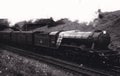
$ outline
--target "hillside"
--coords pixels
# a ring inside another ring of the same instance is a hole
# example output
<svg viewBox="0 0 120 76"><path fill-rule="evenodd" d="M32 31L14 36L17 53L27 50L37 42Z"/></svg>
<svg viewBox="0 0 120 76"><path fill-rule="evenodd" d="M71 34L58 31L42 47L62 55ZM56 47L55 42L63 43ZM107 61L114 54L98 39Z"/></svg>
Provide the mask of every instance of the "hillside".
<svg viewBox="0 0 120 76"><path fill-rule="evenodd" d="M14 29L14 31L20 31L18 30L25 31L39 31L50 32L54 31L67 30L76 30L87 31L95 29L94 28L94 27L90 25L89 27L86 22L78 23L77 19L76 21L70 21L69 19L65 18L55 21L54 22L53 18L49 18L47 19L36 19L34 22L33 20L27 21L23 21L16 23L13 27L12 25L12 29Z"/></svg>
<svg viewBox="0 0 120 76"><path fill-rule="evenodd" d="M66 19L61 19L61 22L64 24L58 24L58 25L51 27L46 26L48 25L35 29L32 30L35 31L41 31L50 32L55 31L68 30L78 30L85 31L89 31L94 29L94 27L90 25L91 26L86 25L88 24L84 22L83 23L79 23L75 21L73 22L65 18Z"/></svg>
<svg viewBox="0 0 120 76"><path fill-rule="evenodd" d="M50 32L55 31L68 30L75 30L88 31L93 29L93 27L89 26L88 26L84 23L78 24L80 23L74 22L68 21L70 22L65 22L65 24L63 24L52 27L45 26L40 28L34 29L34 31L41 31Z"/></svg>

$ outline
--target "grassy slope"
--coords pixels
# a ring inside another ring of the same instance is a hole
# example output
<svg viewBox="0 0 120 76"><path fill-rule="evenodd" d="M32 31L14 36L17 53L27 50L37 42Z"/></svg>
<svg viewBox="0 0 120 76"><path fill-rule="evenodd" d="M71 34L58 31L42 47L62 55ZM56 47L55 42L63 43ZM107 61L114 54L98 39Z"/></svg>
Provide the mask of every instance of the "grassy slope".
<svg viewBox="0 0 120 76"><path fill-rule="evenodd" d="M43 27L32 30L35 31L41 31L50 32L55 31L68 30L77 30L86 31L93 30L93 27L89 26L85 25L87 24L84 24L80 23L82 24L75 22L74 22L69 21L65 22L65 24L63 24L52 27L43 26Z"/></svg>
<svg viewBox="0 0 120 76"><path fill-rule="evenodd" d="M55 67L51 65L41 62L37 61L33 59L26 58L13 53L9 52L5 50L0 49L0 76L78 76L78 75L71 72L63 69L61 68ZM81 74L80 76L82 76Z"/></svg>

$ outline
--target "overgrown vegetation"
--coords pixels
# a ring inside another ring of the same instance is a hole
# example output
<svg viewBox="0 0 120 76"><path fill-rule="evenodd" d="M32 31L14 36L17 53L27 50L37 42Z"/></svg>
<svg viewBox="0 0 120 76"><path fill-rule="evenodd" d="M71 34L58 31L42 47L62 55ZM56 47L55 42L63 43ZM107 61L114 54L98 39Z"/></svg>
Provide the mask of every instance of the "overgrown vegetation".
<svg viewBox="0 0 120 76"><path fill-rule="evenodd" d="M66 18L58 20L59 21L54 21L54 19L53 18L49 18L47 19L38 19L34 20L24 21L18 22L13 26L10 28L13 29L15 31L40 31L49 32L53 31L66 30L78 30L85 31L86 30L87 31L92 30L95 28L91 25L88 26L86 22L78 23L78 21L75 21L73 22ZM3 30L7 28L9 28L9 24L5 24L3 27L2 23L0 23L1 25L1 30ZM47 28L48 31L46 31Z"/></svg>
<svg viewBox="0 0 120 76"><path fill-rule="evenodd" d="M55 67L46 63L37 61L37 60L32 59L28 58L26 58L22 56L9 52L6 50L0 49L0 76L78 76L78 74L75 74L69 71L62 69L64 68ZM83 76L81 75L79 74L79 76Z"/></svg>
<svg viewBox="0 0 120 76"><path fill-rule="evenodd" d="M3 29L9 28L9 23L7 19L0 19L0 30L5 30Z"/></svg>

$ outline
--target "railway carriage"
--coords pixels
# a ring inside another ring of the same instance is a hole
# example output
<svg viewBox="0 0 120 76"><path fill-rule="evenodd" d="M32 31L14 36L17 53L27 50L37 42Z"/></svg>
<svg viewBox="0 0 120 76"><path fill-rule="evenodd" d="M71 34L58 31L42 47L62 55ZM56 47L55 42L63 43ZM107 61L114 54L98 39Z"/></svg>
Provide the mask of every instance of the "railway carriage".
<svg viewBox="0 0 120 76"><path fill-rule="evenodd" d="M19 36L20 31L13 31L11 34L11 42L14 43L19 43L19 39L18 34ZM22 41L21 40L21 42L22 42Z"/></svg>
<svg viewBox="0 0 120 76"><path fill-rule="evenodd" d="M33 32L31 31L14 31L13 33L12 31L12 36L11 37L13 42L17 43L18 44L23 44L32 45L33 43Z"/></svg>
<svg viewBox="0 0 120 76"><path fill-rule="evenodd" d="M9 43L11 39L11 31L0 31L0 41Z"/></svg>
<svg viewBox="0 0 120 76"><path fill-rule="evenodd" d="M34 43L34 39L33 34L35 34L31 31L27 31L27 33L25 30L23 34L27 37L24 37L27 39L25 40L28 45L33 45Z"/></svg>
<svg viewBox="0 0 120 76"><path fill-rule="evenodd" d="M17 39L18 37L18 43L22 44L24 44L22 45L27 44L26 41L26 36L24 32L18 32Z"/></svg>

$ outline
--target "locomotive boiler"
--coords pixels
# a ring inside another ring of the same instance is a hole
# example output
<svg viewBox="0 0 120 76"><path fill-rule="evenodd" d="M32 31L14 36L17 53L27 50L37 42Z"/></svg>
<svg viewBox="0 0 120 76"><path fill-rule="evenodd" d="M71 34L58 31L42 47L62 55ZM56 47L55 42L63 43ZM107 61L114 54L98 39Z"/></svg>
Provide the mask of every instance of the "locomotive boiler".
<svg viewBox="0 0 120 76"><path fill-rule="evenodd" d="M54 43L53 44L57 47L55 48L62 46L69 46L67 47L71 46L80 47L81 49L84 48L99 49L108 49L108 46L110 42L110 38L109 34L105 31L98 31L86 32L82 32L78 30L72 30L70 31L59 31L51 32L50 35L51 36L55 37L54 38Z"/></svg>

